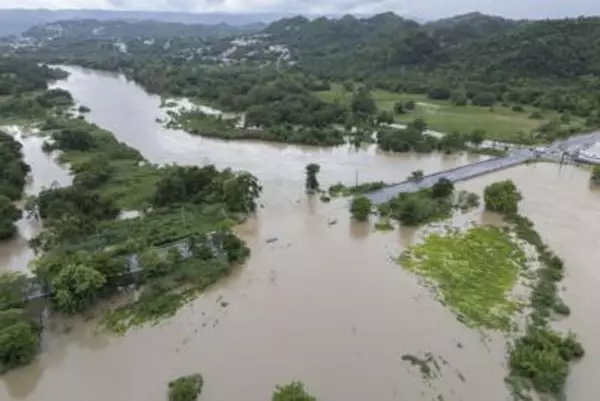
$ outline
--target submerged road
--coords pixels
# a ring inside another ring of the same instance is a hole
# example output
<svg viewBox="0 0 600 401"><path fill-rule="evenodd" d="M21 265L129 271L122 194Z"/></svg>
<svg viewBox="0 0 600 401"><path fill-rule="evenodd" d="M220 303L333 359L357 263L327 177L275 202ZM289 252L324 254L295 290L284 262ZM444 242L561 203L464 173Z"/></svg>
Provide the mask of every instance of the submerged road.
<svg viewBox="0 0 600 401"><path fill-rule="evenodd" d="M384 203L392 199L401 193L408 193L431 187L440 179L444 178L454 182L459 182L512 167L539 158L555 158L565 153L573 155L581 148L600 141L600 131L577 136L562 141L558 141L548 147L532 149L517 149L510 152L507 156L489 159L428 175L418 182L408 180L379 189L366 195L375 205Z"/></svg>

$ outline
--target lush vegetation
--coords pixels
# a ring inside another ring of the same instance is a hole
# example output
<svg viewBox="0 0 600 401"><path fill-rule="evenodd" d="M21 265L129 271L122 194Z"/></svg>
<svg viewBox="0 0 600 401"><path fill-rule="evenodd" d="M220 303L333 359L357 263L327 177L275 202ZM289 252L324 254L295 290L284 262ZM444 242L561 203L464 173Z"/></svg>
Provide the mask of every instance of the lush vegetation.
<svg viewBox="0 0 600 401"><path fill-rule="evenodd" d="M333 146L345 144L344 131L331 126L320 126L294 125L285 121L281 124L263 125L252 125L260 122L252 115L255 111L249 110L244 120L245 126L239 126L239 119L218 117L209 115L197 110L181 111L172 115L172 119L166 126L171 127L178 127L192 134L208 137L213 137L228 140L259 140L318 146Z"/></svg>
<svg viewBox="0 0 600 401"><path fill-rule="evenodd" d="M47 90L49 80L64 78L66 73L60 70L49 68L33 61L16 58L5 57L0 60L0 120L11 122L42 118L46 115L47 110L67 104L72 101L69 94L59 90Z"/></svg>
<svg viewBox="0 0 600 401"><path fill-rule="evenodd" d="M0 374L8 370L30 363L35 357L37 353L39 345L39 333L40 329L36 323L28 316L24 309L24 302L23 295L27 284L27 280L25 276L18 273L0 273Z"/></svg>
<svg viewBox="0 0 600 401"><path fill-rule="evenodd" d="M558 283L564 276L564 262L549 249L535 230L532 222L518 214L518 203L521 198L519 191L511 181L490 184L485 190L487 196L486 205L491 204L495 210L503 213L508 226L501 229L493 227L474 227L465 232L450 229L444 234L430 234L423 243L412 246L398 260L405 268L424 277L437 293L441 301L455 312L460 321L470 326L489 329L510 330L514 327L511 317L525 306L530 310L525 331L510 347L508 383L517 399L529 399L528 391L532 389L542 394L562 396L569 372L569 363L584 356L584 350L574 334L561 335L550 328L550 319L555 315L567 315L571 312L558 295ZM532 280L529 305L525 305L511 298L511 292L520 275ZM540 264L533 270L518 241L522 241L534 247L537 252L537 258L531 262ZM448 189L438 188L439 193L447 193Z"/></svg>
<svg viewBox="0 0 600 401"><path fill-rule="evenodd" d="M374 88L371 93L379 113L390 113L393 121L407 125L417 118L427 122L428 128L439 132L452 133L468 144L479 145L482 139L490 139L527 145L557 139L585 129L585 121L582 117L572 116L565 123L558 112L533 106L517 106L499 102L492 107L485 107L472 104L457 105L450 100L438 100L430 98L425 94L398 92ZM349 104L353 92L345 90L344 85L332 84L329 90L314 93L321 99L334 103ZM435 140L432 144L441 147L448 147L446 143L437 144Z"/></svg>
<svg viewBox="0 0 600 401"><path fill-rule="evenodd" d="M168 401L193 401L197 400L202 391L203 383L203 377L199 374L181 377L169 382L168 387Z"/></svg>
<svg viewBox="0 0 600 401"><path fill-rule="evenodd" d="M598 81L590 77L597 73L600 67L596 54L600 19L596 17L519 23L508 20L499 21L488 16L474 15L421 25L388 12L368 18L358 19L349 16L338 20L295 18L278 21L268 26L267 31L290 48L297 57L301 68L318 76L326 76L338 81L362 79L376 87L397 92L424 94L434 100L449 100L457 104L471 103L486 107L504 102L519 106L532 105L587 117L598 108L598 101L584 89L587 84L597 85ZM464 34L475 29L478 34Z"/></svg>
<svg viewBox="0 0 600 401"><path fill-rule="evenodd" d="M442 178L430 188L408 193L402 193L388 202L379 206L379 211L382 216L388 216L399 221L405 225L412 226L424 224L435 221L442 220L451 216L453 210L458 209L465 211L479 205L479 199L477 195L463 191L455 193L453 184L448 180Z"/></svg>
<svg viewBox="0 0 600 401"><path fill-rule="evenodd" d="M303 383L299 382L293 382L287 385L277 386L274 392L272 397L272 401L316 401L316 397L312 396L307 392Z"/></svg>
<svg viewBox="0 0 600 401"><path fill-rule="evenodd" d="M380 127L377 136L377 142L380 148L384 150L398 152L411 152L428 153L434 151L449 153L466 150L474 150L479 151L479 147L482 143L485 137L485 132L481 130L473 130L468 133L464 134L457 132L453 132L445 134L436 134L427 132L427 124L425 120L419 117L408 123L405 128L387 127Z"/></svg>
<svg viewBox="0 0 600 401"><path fill-rule="evenodd" d="M572 333L564 336L552 330L550 326L550 319L553 314L568 315L570 311L558 294L558 284L564 276L564 262L550 250L536 231L532 222L518 213L518 202L521 198L519 191L511 181L504 181L492 184L484 190L502 201L498 210L505 214L505 219L519 238L533 246L537 252L537 260L540 265L535 271L536 281L530 294L530 306L531 310L525 334L514 343L510 351L509 362L510 374L507 380L517 397L526 398L526 390L531 386L539 393L547 393L557 396L562 396L569 372L569 362L583 357L584 353L583 347ZM502 189L508 194L500 197L496 192Z"/></svg>
<svg viewBox="0 0 600 401"><path fill-rule="evenodd" d="M503 181L494 183L486 187L484 191L484 200L486 209L497 212L507 214L513 214L518 212L518 203L521 201L522 197L515 184L510 180Z"/></svg>
<svg viewBox="0 0 600 401"><path fill-rule="evenodd" d="M113 312L106 320L107 325L116 330L123 330L132 325L156 320L172 314L191 297L228 273L248 256L249 250L230 230L231 226L256 209L256 201L262 189L255 177L248 173L217 169L213 166L195 167L168 166L160 168L148 164L137 151L116 140L112 134L84 120L71 117L66 111L72 103L71 94L60 90L42 91L39 97L48 106L40 125L41 133L48 138L44 146L45 151L59 151L59 161L68 163L73 177L73 186L43 189L38 196L26 200L26 211L44 220L45 229L31 244L42 254L35 264L36 279L52 294L52 303L55 310L70 314L83 312L124 285L144 283L139 301ZM9 136L2 135L4 172L2 186L12 198L19 198L28 168L21 161L20 145ZM0 218L11 222L20 216L6 195L0 197ZM134 218L118 219L122 212L135 211Z"/></svg>
<svg viewBox="0 0 600 401"><path fill-rule="evenodd" d="M0 194L8 198L13 201L21 198L26 181L26 175L30 172L30 168L23 160L22 145L10 135L7 133L0 131L0 167L2 174L0 177Z"/></svg>
<svg viewBox="0 0 600 401"><path fill-rule="evenodd" d="M52 291L55 308L72 314L84 310L134 276L146 283L139 302L115 312L107 322L110 327L119 330L173 313L191 296L229 272L232 265L241 262L248 254L248 248L228 230L236 218L256 210L256 200L262 189L254 176L246 172L220 171L213 166L195 167L168 166L161 168L147 165L139 153L116 141L111 134L81 120L51 119L43 127L53 140L45 148L62 150L61 158L70 163L74 176L73 187L44 189L27 207L37 210L44 220L46 229L33 243L36 247L47 252L37 263L36 273ZM123 205L147 211L135 219L116 220Z"/></svg>
<svg viewBox="0 0 600 401"><path fill-rule="evenodd" d="M319 190L319 183L317 178L317 174L318 174L320 170L320 165L313 163L311 163L306 166L305 170L306 176L305 186L307 193L313 193Z"/></svg>
<svg viewBox="0 0 600 401"><path fill-rule="evenodd" d="M184 376L171 381L168 385L168 401L193 401L197 400L202 391L204 382L203 377L199 374ZM316 401L316 397L312 396L306 391L305 386L302 382L295 381L285 385L278 385L272 395L272 401Z"/></svg>
<svg viewBox="0 0 600 401"><path fill-rule="evenodd" d="M512 317L519 307L518 303L509 296L519 276L519 271L526 261L525 254L506 232L494 227L476 227L465 232L449 231L444 234L433 234L428 236L423 243L411 247L402 255L400 262L404 268L425 277L438 293L441 301L454 311L462 322L470 326L501 330L509 330Z"/></svg>
<svg viewBox="0 0 600 401"><path fill-rule="evenodd" d="M329 187L328 191L330 195L334 197L343 196L350 196L364 194L375 191L382 188L387 184L382 181L378 182L368 182L360 184L353 186L346 186L341 183L337 183Z"/></svg>
<svg viewBox="0 0 600 401"><path fill-rule="evenodd" d="M198 115L186 117L188 128L199 133L227 138L257 138L289 142L333 145L341 142L332 125L337 124L364 129L398 120L406 123L421 117L434 129L454 135L449 142L433 146L451 151L461 136L463 144L475 130L491 138L526 144L551 141L600 125L600 102L594 94L600 83L595 77L600 69L597 54L600 18L591 18L521 22L474 14L423 24L386 12L368 18L345 17L338 19L294 17L273 22L258 35L244 38L208 39L200 27L176 26L169 35L156 23L156 34L149 38L128 34L139 29L147 33L152 23L133 26L125 22L114 23L121 39L89 34L89 22L66 22L64 35L32 49L18 51L37 60L71 63L122 72L153 92L173 96L185 96L226 110L246 113L246 129L241 129Z"/></svg>
<svg viewBox="0 0 600 401"><path fill-rule="evenodd" d="M600 165L597 165L592 168L591 177L590 177L592 181L596 182L600 182Z"/></svg>
<svg viewBox="0 0 600 401"><path fill-rule="evenodd" d="M0 170L2 173L0 176L0 240L7 239L13 237L16 232L15 222L19 220L21 216L21 211L14 206L13 201L18 200L21 198L26 181L26 177L31 168L23 161L22 145L10 135L4 132L0 131Z"/></svg>
<svg viewBox="0 0 600 401"><path fill-rule="evenodd" d="M357 196L352 199L350 208L350 212L353 218L358 221L367 221L372 210L372 204L370 200L366 197L361 195L362 196Z"/></svg>

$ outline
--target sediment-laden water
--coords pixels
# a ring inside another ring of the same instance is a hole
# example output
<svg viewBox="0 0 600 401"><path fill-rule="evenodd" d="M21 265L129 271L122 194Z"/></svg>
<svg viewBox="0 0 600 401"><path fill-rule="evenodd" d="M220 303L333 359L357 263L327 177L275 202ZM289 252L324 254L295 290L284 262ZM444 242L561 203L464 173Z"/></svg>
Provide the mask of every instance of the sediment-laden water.
<svg viewBox="0 0 600 401"><path fill-rule="evenodd" d="M204 401L241 400L268 401L275 384L301 379L320 400L395 400L428 401L442 394L447 401L502 401L510 399L504 384L504 339L497 335L484 342L479 334L458 322L418 281L391 260L419 237L419 231L406 228L389 233L376 232L368 225L351 223L344 199L325 204L304 194L304 166L312 161L321 164L320 180L323 187L339 181L348 184L370 180L400 181L417 169L432 172L477 160L479 156L389 155L370 147L356 152L348 148L322 149L252 142L228 142L191 136L183 132L164 129L154 119L163 115L158 97L147 95L141 88L118 75L72 68L70 77L57 85L71 91L77 101L92 108L87 119L113 132L121 140L140 150L152 163L207 164L249 170L261 180L265 188L259 215L238 228L238 233L251 245L253 255L245 266L179 312L176 316L154 327L137 328L119 338L107 333L97 333L94 320L56 321L44 337L44 351L34 364L6 375L0 385L0 399L35 401L62 400L104 401L108 400L165 401L167 382L175 377L200 371L205 377ZM559 325L578 331L588 354L576 368L569 384L570 401L589 401L597 395L598 383L592 376L600 367L600 327L593 322L600 312L598 293L600 249L600 193L588 187L588 171L548 164L519 167L461 184L466 189L480 191L490 182L512 177L525 195L521 210L534 221L545 239L568 264L565 297L573 315ZM403 353L422 354L429 351L440 360L441 377L425 382L416 368L401 359ZM497 218L477 211L458 218L492 222Z"/></svg>
<svg viewBox="0 0 600 401"><path fill-rule="evenodd" d="M31 166L31 174L27 177L28 181L25 188L25 195L35 195L43 189L55 185L62 186L71 184L71 178L67 168L59 165L52 155L45 154L42 150L43 138L36 136L31 130L17 126L0 126L0 129L14 136L23 146L24 160ZM41 223L34 218L30 218L24 214L22 219L17 222L18 234L14 239L0 243L0 270L12 270L28 273L28 264L35 256L33 252L28 245L28 241L37 235L41 228ZM19 202L21 206L25 202Z"/></svg>

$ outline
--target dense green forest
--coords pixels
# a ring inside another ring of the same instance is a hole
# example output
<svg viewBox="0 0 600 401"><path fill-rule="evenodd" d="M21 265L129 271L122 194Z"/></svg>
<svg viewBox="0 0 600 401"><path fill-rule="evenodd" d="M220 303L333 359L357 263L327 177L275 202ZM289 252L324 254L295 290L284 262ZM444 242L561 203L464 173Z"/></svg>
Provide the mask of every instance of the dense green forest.
<svg viewBox="0 0 600 401"><path fill-rule="evenodd" d="M35 63L21 60L7 58L0 60L0 121L10 121L44 115L47 111L59 105L69 105L73 102L70 94L59 90L47 90L47 83L51 80L64 77L64 72L39 65ZM14 237L16 230L14 223L21 218L21 211L14 206L13 202L21 199L26 182L26 177L30 170L30 166L25 163L21 143L9 134L0 130L0 195L0 241Z"/></svg>
<svg viewBox="0 0 600 401"><path fill-rule="evenodd" d="M54 152L60 162L67 163L73 178L72 186L43 189L37 196L26 198L25 211L29 217L43 219L44 229L30 244L39 253L32 269L39 283L51 293L51 304L55 312L70 314L83 312L125 284L145 284L138 301L115 311L106 318L106 325L115 330L124 330L129 326L159 319L173 313L191 297L227 274L248 256L250 250L231 230L231 226L255 210L262 188L256 178L248 172L218 169L211 165L202 167L156 166L149 164L139 152L120 142L109 132L76 116L75 105L70 93L61 89L47 89L53 79L64 77L65 72L38 65L34 60L19 58L0 59L1 78L5 90L0 99L3 121L13 124L35 124L41 135L48 139L41 148L47 152ZM0 372L31 362L38 350L40 328L23 309L30 280L20 274L0 274ZM23 214L12 202L21 199L26 177L30 169L24 162L21 144L9 134L0 131L0 239L10 238L16 231L13 223ZM119 219L122 210L138 210L139 216L127 219Z"/></svg>
<svg viewBox="0 0 600 401"><path fill-rule="evenodd" d="M142 26L153 40L130 36L141 26L121 23L112 35L68 35L56 38L40 47L17 50L18 54L48 61L69 63L123 72L152 92L168 96L184 96L213 105L227 111L247 112L248 124L263 127L323 127L333 124L373 126L381 112L395 111L390 120L404 122L422 116L437 130L467 135L478 129L490 138L526 143L545 142L600 126L600 77L600 18L592 17L560 20L516 21L474 13L423 24L387 12L368 18L345 16L339 19L294 17L273 22L255 36L206 39L198 32L181 33L182 27ZM413 118L408 108L392 106L379 98L417 101ZM230 132L198 129L226 138L248 137ZM366 90L375 100L375 108L357 99ZM79 29L89 29L90 20L70 23ZM336 136L318 142L325 145L340 144ZM340 98L338 88L344 88L352 101ZM270 135L273 141L292 136ZM316 144L313 137L303 143ZM441 108L440 114L432 111L432 107ZM123 43L115 43L115 36Z"/></svg>

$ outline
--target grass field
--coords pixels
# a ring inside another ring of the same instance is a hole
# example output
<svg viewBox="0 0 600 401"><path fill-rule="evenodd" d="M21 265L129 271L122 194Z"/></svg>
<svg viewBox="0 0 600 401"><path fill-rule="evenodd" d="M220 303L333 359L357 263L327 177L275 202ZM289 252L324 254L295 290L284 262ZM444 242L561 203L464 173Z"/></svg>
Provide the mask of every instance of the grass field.
<svg viewBox="0 0 600 401"><path fill-rule="evenodd" d="M426 238L424 243L412 246L402 255L399 261L404 268L424 278L426 283L434 289L441 301L456 313L461 321L472 327L480 327L499 330L509 330L512 316L519 308L519 304L508 296L518 281L520 267L524 265L526 257L523 251L512 241L507 233L496 227L475 227L464 233L450 231L446 235L433 234Z"/></svg>
<svg viewBox="0 0 600 401"><path fill-rule="evenodd" d="M485 130L488 139L492 139L509 142L518 142L518 138L527 135L544 123L559 116L556 112L539 110L533 107L525 107L523 112L516 112L511 109L498 104L492 108L473 106L458 106L446 101L435 101L428 99L425 95L401 93L395 93L376 89L372 94L379 110L393 110L394 104L399 101L414 100L416 109L395 117L397 122L406 123L418 117L425 118L429 128L441 132L458 132L465 133L478 129ZM315 92L317 96L324 101L332 102L349 103L351 96L351 92L345 91L341 85L333 85L330 91ZM535 111L542 113L543 119L539 120L529 118L530 114ZM573 118L571 124L583 124L583 121Z"/></svg>

